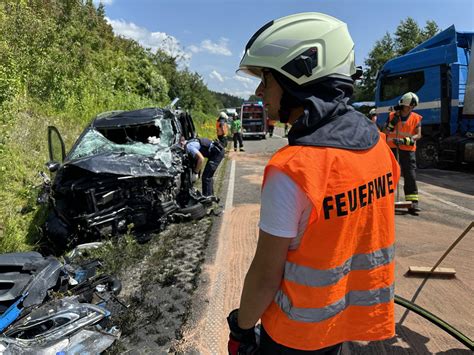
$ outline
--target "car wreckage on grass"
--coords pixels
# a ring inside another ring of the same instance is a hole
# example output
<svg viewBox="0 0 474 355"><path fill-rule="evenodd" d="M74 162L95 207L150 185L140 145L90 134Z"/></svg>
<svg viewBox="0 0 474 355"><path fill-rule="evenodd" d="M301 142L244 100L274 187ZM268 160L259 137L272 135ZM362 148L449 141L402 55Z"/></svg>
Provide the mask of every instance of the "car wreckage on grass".
<svg viewBox="0 0 474 355"><path fill-rule="evenodd" d="M0 354L37 354L66 353L70 354L89 353L100 353L112 345L120 336L120 330L112 324L112 319L120 309L125 308L116 296L121 292L121 282L113 276L97 273L101 263L97 260L79 261L72 260L64 264L54 257L44 257L36 252L0 254Z"/></svg>
<svg viewBox="0 0 474 355"><path fill-rule="evenodd" d="M158 108L146 108L141 110L107 112L97 116L83 132L66 156L62 137L54 126L48 128L48 137L50 160L46 165L53 176L52 183L46 176L44 193L40 199L49 202L50 210L45 226L46 235L59 248L66 248L79 243L125 233L130 230L138 237L146 238L149 232L163 228L171 218L187 216L201 219L214 199L202 196L193 186L191 180L192 162L182 145L183 140L195 139L196 131L191 117L188 113Z"/></svg>

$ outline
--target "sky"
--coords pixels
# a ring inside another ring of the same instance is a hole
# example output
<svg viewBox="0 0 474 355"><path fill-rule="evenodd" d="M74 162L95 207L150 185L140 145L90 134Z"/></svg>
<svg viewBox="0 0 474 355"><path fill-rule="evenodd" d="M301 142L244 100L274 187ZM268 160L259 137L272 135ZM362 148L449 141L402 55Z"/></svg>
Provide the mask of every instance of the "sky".
<svg viewBox="0 0 474 355"><path fill-rule="evenodd" d="M264 24L274 19L299 12L320 12L328 14L346 22L355 44L356 65L363 65L365 59L377 40L381 39L386 32L393 34L400 22L410 16L423 28L428 20L434 20L442 30L454 24L459 31L474 31L474 0L300 0L98 0L94 0L96 4L100 2L104 4L107 19L116 34L134 39L144 46L154 50L160 48L174 55L178 54L182 57L181 66L187 66L192 71L200 74L210 89L246 98L253 93L259 82L255 79L235 74L248 39Z"/></svg>

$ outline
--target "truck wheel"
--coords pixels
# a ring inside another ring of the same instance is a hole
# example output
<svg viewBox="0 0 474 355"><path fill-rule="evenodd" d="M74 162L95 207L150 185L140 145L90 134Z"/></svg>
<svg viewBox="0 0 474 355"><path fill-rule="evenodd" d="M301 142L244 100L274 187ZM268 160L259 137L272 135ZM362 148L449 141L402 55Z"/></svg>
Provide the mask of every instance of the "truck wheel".
<svg viewBox="0 0 474 355"><path fill-rule="evenodd" d="M438 145L434 139L430 138L422 138L416 142L417 147L416 154L417 163L417 167L421 169L432 168L436 166L438 161Z"/></svg>

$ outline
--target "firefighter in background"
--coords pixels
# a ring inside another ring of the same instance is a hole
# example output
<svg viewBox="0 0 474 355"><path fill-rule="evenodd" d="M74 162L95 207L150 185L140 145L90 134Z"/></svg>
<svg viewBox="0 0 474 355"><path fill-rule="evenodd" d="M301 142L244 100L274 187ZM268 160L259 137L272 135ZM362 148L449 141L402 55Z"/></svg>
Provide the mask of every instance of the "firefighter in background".
<svg viewBox="0 0 474 355"><path fill-rule="evenodd" d="M234 151L237 151L237 145L239 145L239 150L243 152L244 151L245 151L243 144L242 123L240 117L240 115L236 115L232 121L231 126L231 134L232 132L233 141Z"/></svg>
<svg viewBox="0 0 474 355"><path fill-rule="evenodd" d="M419 204L419 199L416 178L416 141L422 137L421 126L422 116L412 111L418 105L419 101L418 97L415 93L407 92L401 98L398 105L394 107L394 111L390 112L384 131L387 135L387 142L394 154L398 157L404 179L404 187L405 201L412 201L412 207L408 210L415 213L420 211Z"/></svg>
<svg viewBox="0 0 474 355"><path fill-rule="evenodd" d="M269 136L272 137L273 135L275 125L277 121L269 118L267 120L267 125Z"/></svg>
<svg viewBox="0 0 474 355"><path fill-rule="evenodd" d="M216 129L217 137L219 141L225 149L227 146L228 122L228 116L225 112L221 112L218 117L216 123Z"/></svg>
<svg viewBox="0 0 474 355"><path fill-rule="evenodd" d="M247 44L239 69L262 80L255 93L265 103L269 116L291 125L287 145L274 154L265 168L262 188L258 243L254 258L245 279L239 309L233 310L228 317L230 332L228 348L230 354L253 354L257 349L254 326L261 319L260 343L258 351L263 355L276 354L340 354L343 342L355 340L373 341L393 337L395 332L394 313L394 244L395 230L394 215L395 203L394 192L399 176L399 168L395 158L374 124L348 104L355 80L354 45L345 23L322 13L301 13L271 21L255 33ZM279 55L269 55L274 49L274 43L278 43Z"/></svg>
<svg viewBox="0 0 474 355"><path fill-rule="evenodd" d="M368 118L374 123L376 124L377 120L377 113L375 108L373 108L369 111L368 115Z"/></svg>

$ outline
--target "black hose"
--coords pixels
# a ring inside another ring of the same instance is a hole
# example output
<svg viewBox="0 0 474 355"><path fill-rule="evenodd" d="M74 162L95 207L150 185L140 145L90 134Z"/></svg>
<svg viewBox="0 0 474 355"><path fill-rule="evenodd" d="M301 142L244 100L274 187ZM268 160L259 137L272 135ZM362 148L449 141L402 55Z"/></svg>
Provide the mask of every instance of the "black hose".
<svg viewBox="0 0 474 355"><path fill-rule="evenodd" d="M474 342L468 337L449 324L433 314L421 307L395 294L395 303L408 309L428 320L432 323L436 325L459 341L471 350L474 350Z"/></svg>

